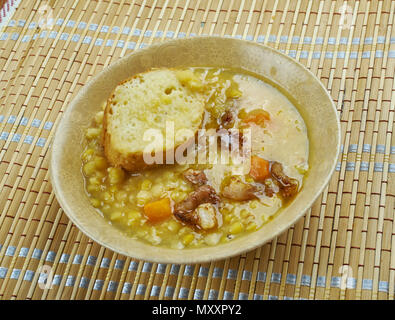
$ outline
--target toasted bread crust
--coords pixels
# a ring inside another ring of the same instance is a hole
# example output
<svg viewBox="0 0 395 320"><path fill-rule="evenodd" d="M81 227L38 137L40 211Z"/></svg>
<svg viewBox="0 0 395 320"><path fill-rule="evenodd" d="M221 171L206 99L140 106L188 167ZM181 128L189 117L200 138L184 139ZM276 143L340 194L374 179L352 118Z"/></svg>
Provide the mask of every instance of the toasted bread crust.
<svg viewBox="0 0 395 320"><path fill-rule="evenodd" d="M128 171L134 172L145 169L151 165L145 164L143 152L139 153L131 153L125 154L121 153L115 148L113 146L111 142L111 135L107 128L108 120L108 115L111 109L111 102L114 97L115 87L114 90L107 102L104 113L103 122L103 141L104 153L109 163L113 166L118 166L123 168ZM118 85L120 85L137 77L133 76L123 81Z"/></svg>

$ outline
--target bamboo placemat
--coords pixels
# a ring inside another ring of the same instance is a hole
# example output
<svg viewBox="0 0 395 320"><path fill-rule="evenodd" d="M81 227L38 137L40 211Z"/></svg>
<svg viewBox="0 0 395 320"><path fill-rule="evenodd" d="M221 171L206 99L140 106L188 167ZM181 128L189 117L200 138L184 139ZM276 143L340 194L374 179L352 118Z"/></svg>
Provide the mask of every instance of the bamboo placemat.
<svg viewBox="0 0 395 320"><path fill-rule="evenodd" d="M395 101L395 31L394 27L395 1L387 0L360 1L254 0L124 0L66 1L2 0L0 14L0 227L0 299L395 299L395 238L394 203L395 143L393 133ZM336 104L341 119L342 137L342 150L336 170L328 186L303 219L273 241L249 253L222 261L197 265L167 265L134 260L105 249L81 233L69 220L57 203L48 178L49 148L56 127L71 99L91 77L119 58L141 47L179 37L192 37L197 35L218 35L255 41L281 50L308 67L326 86Z"/></svg>

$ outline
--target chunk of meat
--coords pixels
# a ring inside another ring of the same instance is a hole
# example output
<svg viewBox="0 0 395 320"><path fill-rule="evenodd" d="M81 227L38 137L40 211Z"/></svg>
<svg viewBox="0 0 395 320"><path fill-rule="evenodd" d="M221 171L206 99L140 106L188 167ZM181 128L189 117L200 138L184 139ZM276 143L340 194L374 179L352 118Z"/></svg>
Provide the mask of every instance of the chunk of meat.
<svg viewBox="0 0 395 320"><path fill-rule="evenodd" d="M234 115L232 111L232 110L229 109L225 111L221 117L220 122L220 127L223 128L228 128L232 127L235 121Z"/></svg>
<svg viewBox="0 0 395 320"><path fill-rule="evenodd" d="M258 191L257 187L253 185L243 182L239 177L233 176L232 178L231 176L229 183L224 186L222 191L222 195L227 198L238 201L242 201L249 200L256 198L257 198L256 192Z"/></svg>
<svg viewBox="0 0 395 320"><path fill-rule="evenodd" d="M216 216L216 211L214 206L210 203L203 203L198 206L194 211L183 213L179 212L175 212L175 216L182 222L196 228L206 230L215 228L218 224Z"/></svg>
<svg viewBox="0 0 395 320"><path fill-rule="evenodd" d="M206 183L207 182L207 178L204 172L202 171L191 169L187 169L183 174L185 179L195 185L201 185Z"/></svg>
<svg viewBox="0 0 395 320"><path fill-rule="evenodd" d="M216 211L214 206L210 203L203 203L205 204L200 204L196 209L194 213L194 215L196 218L196 224L202 228L202 229L206 230L214 228L218 225L216 215Z"/></svg>
<svg viewBox="0 0 395 320"><path fill-rule="evenodd" d="M266 196L271 197L278 192L279 192L279 188L274 182L271 178L269 178L264 181L264 192Z"/></svg>
<svg viewBox="0 0 395 320"><path fill-rule="evenodd" d="M226 150L235 151L240 153L242 150L244 142L244 137L242 132L237 130L229 129L231 130L220 129L217 133L219 137L221 145L221 148L223 148Z"/></svg>
<svg viewBox="0 0 395 320"><path fill-rule="evenodd" d="M210 220L208 217L209 213L203 216L203 211L195 210L197 208L202 204L215 204L220 200L214 189L208 185L202 185L194 191L184 200L176 204L174 210L174 216L183 223L191 225L203 229L211 223L204 223Z"/></svg>
<svg viewBox="0 0 395 320"><path fill-rule="evenodd" d="M283 197L288 198L293 197L298 192L299 184L297 180L293 178L289 177L284 173L282 164L278 162L273 162L271 166L271 173L274 179L279 183L280 191L283 196Z"/></svg>

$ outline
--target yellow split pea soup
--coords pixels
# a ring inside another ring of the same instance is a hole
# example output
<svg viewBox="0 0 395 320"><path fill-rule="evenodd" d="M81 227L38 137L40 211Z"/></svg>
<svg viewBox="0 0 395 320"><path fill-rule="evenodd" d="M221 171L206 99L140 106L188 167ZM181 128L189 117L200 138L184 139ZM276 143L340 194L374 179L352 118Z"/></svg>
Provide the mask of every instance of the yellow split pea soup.
<svg viewBox="0 0 395 320"><path fill-rule="evenodd" d="M120 166L115 166L108 161L103 151L103 119L106 103L93 119L92 126L86 130L86 147L82 155L82 170L85 181L86 191L91 203L108 222L127 233L131 237L159 246L181 249L217 245L255 231L281 211L284 206L296 196L303 184L303 178L308 169L308 158L309 146L306 127L302 118L295 107L283 93L267 82L252 75L228 69L204 68L186 68L172 71L183 86L192 92L196 91L204 101L204 116L201 125L202 130L228 133L216 138L231 148L236 144L240 151L248 141L248 170L240 174L232 162L224 164L218 161L202 163L198 162L166 164L146 168L137 172L128 172ZM196 144L194 151L200 150L206 146ZM237 136L228 132L239 132Z"/></svg>

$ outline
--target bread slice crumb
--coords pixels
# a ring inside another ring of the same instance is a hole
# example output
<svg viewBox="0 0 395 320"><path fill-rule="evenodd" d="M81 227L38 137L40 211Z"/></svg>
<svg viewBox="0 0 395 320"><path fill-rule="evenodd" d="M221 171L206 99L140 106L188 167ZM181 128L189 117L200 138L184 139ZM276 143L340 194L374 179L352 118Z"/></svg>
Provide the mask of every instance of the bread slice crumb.
<svg viewBox="0 0 395 320"><path fill-rule="evenodd" d="M132 77L117 86L108 100L104 113L103 122L103 140L104 152L110 164L114 166L119 166L128 171L134 172L162 163L146 163L154 154L157 159L163 158L163 163L167 163L171 154L174 158L174 150L178 147L193 142L196 134L202 124L205 107L204 97L201 92L203 85L201 79L190 70L155 69Z"/></svg>

